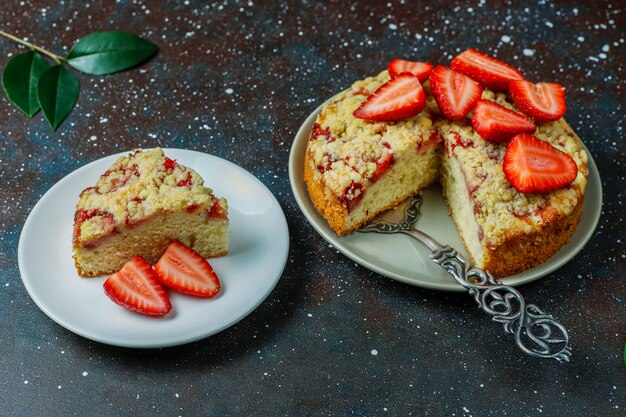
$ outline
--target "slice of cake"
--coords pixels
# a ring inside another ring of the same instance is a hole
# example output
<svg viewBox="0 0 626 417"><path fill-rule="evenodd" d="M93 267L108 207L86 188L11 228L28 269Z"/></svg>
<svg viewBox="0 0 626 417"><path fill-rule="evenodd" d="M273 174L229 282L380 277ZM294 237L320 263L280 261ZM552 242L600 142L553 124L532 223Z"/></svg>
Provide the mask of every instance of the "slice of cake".
<svg viewBox="0 0 626 417"><path fill-rule="evenodd" d="M390 79L386 70L375 76L356 82L350 89L340 94L322 109L315 122L309 142L305 159L304 178L314 205L339 235L343 235L359 228L377 214L396 205L421 189L435 182L440 164L440 136L432 129L433 117L429 109L434 105L433 99L422 112L412 117L393 122L382 121L374 122L353 117L355 110L376 90Z"/></svg>
<svg viewBox="0 0 626 417"><path fill-rule="evenodd" d="M160 147L149 151L136 150L128 156L121 157L100 177L95 186L85 189L80 195L74 218L73 247L75 264L80 275L90 277L113 273L121 269L126 262L135 256L140 256L153 265L158 260L172 241L177 239L193 249L205 258L221 256L228 254L228 221L226 200L213 195L212 190L204 186L203 179L194 171L165 156Z"/></svg>
<svg viewBox="0 0 626 417"><path fill-rule="evenodd" d="M380 87L390 79L387 71L355 83L323 107L314 124L305 155L304 177L311 199L316 208L338 235L344 235L359 228L380 212L394 206L439 178L452 216L475 265L488 270L496 277L512 275L541 264L557 252L574 232L581 216L587 179L587 155L580 140L561 116L555 121L544 123L523 116L506 94L488 90L477 88L459 75L450 74L450 70L439 68L432 73L440 76L437 101L432 95L428 81L423 87L426 94L426 108L415 116L392 121L362 120L355 111ZM516 132L533 132L536 137L572 158L575 169L572 182L534 193L522 193L510 183L503 171L503 161L509 140ZM491 118L486 125L477 123L485 120L471 120L470 106L476 109L480 105L489 107L481 114ZM437 102L453 109L466 107L460 114L453 112L456 121L445 118ZM482 134L500 142L486 141L476 130L479 126ZM474 104L467 106L463 101L474 95ZM446 87L457 91L440 91L443 82ZM451 98L443 97L450 92Z"/></svg>

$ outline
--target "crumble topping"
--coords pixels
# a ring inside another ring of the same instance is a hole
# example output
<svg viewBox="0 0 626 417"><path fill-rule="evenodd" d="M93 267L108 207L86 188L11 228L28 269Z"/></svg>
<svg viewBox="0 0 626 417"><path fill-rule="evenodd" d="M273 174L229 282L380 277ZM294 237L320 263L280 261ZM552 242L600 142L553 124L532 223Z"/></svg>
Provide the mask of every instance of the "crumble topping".
<svg viewBox="0 0 626 417"><path fill-rule="evenodd" d="M170 212L193 208L204 208L210 217L226 217L227 204L225 199L216 199L209 188L205 187L203 180L194 170L188 168L165 156L161 148L156 148L150 151L136 150L128 156L120 157L98 180L95 186L87 188L82 192L76 209L74 239L77 241L95 239L113 233L120 224L131 226L155 214Z"/></svg>
<svg viewBox="0 0 626 417"><path fill-rule="evenodd" d="M432 107L434 100L430 99L426 109L414 117L394 122L374 122L353 117L353 112L378 88L390 79L386 70L376 76L355 82L350 89L340 94L330 103L323 108L315 123L309 143L308 151L317 168L316 178L322 180L346 207L353 206L362 195L368 183L376 180L385 170L389 168L400 154L410 149L417 150L431 139L431 130L434 117L428 109Z"/></svg>

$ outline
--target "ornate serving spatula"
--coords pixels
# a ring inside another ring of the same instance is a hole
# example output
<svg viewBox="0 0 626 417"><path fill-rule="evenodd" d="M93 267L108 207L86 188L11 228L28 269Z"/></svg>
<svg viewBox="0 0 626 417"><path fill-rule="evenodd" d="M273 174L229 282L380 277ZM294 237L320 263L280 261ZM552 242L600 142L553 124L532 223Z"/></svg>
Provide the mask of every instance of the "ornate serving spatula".
<svg viewBox="0 0 626 417"><path fill-rule="evenodd" d="M559 361L569 361L571 350L568 345L569 337L565 328L550 315L545 313L535 305L526 303L523 297L517 290L494 279L489 272L473 266L454 249L447 245L442 245L425 233L414 227L420 215L421 195L416 195L394 209L389 210L376 217L367 225L358 231L363 233L400 234L409 235L424 244L432 251L429 256L436 263L448 271L460 285L466 288L476 301L480 309L492 316L492 320L503 323L506 332L514 334L516 343L521 350L532 356L542 358L553 358Z"/></svg>

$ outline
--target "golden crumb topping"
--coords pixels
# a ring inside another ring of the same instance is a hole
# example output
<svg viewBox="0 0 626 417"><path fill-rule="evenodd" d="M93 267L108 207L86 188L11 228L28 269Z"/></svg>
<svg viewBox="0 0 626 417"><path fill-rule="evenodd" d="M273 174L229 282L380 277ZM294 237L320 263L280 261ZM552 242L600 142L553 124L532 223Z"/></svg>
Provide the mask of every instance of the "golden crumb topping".
<svg viewBox="0 0 626 417"><path fill-rule="evenodd" d="M188 168L165 156L161 148L156 148L150 151L136 150L127 156L120 157L98 180L95 186L87 188L82 192L76 209L74 239L84 241L108 235L120 225L131 226L155 214L172 212L186 209L192 211L203 207L210 215L226 217L227 204L225 199L218 199L213 196L212 190L204 186L204 180L192 169Z"/></svg>
<svg viewBox="0 0 626 417"><path fill-rule="evenodd" d="M316 120L308 146L308 152L317 168L316 179L323 181L330 190L341 199L347 201L353 200L362 195L361 190L380 175L382 170L387 169L399 155L408 150L418 151L421 145L429 141L432 130L432 115L428 110L432 105L432 99L426 109L414 117L392 122L377 122L355 118L353 113L373 92L390 79L386 70L376 76L355 82L349 89L341 93L322 109Z"/></svg>

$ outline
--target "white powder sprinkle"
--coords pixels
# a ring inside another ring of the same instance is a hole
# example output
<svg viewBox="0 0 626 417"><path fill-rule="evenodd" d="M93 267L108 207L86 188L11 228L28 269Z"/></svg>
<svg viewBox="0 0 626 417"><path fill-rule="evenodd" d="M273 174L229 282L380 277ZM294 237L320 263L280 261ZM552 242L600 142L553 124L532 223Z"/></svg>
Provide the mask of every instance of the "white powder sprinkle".
<svg viewBox="0 0 626 417"><path fill-rule="evenodd" d="M88 372L84 371L82 374L82 376L87 376L88 374Z"/></svg>
<svg viewBox="0 0 626 417"><path fill-rule="evenodd" d="M525 48L523 51L523 55L529 57L533 56L535 52L535 51L531 49Z"/></svg>
<svg viewBox="0 0 626 417"><path fill-rule="evenodd" d="M399 27L396 24L392 23L390 23L388 27L390 28L388 29L395 30Z"/></svg>
<svg viewBox="0 0 626 417"><path fill-rule="evenodd" d="M230 95L234 93L234 90L232 88L228 88L225 90L226 94L229 94Z"/></svg>
<svg viewBox="0 0 626 417"><path fill-rule="evenodd" d="M578 36L577 39L579 42L584 42L585 40L586 39L582 36Z"/></svg>
<svg viewBox="0 0 626 417"><path fill-rule="evenodd" d="M374 356L378 355L378 351L376 349L372 349L371 352L372 355Z"/></svg>
<svg viewBox="0 0 626 417"><path fill-rule="evenodd" d="M90 137L90 141L94 141L97 140L97 136L93 135Z"/></svg>
<svg viewBox="0 0 626 417"><path fill-rule="evenodd" d="M602 47L602 51L605 52L609 52L610 48L611 47L607 44L606 44Z"/></svg>
<svg viewBox="0 0 626 417"><path fill-rule="evenodd" d="M501 38L501 41L504 43L509 43L511 41L511 37L507 35L503 35Z"/></svg>
<svg viewBox="0 0 626 417"><path fill-rule="evenodd" d="M470 410L465 407L463 407L463 411L466 412L470 412L468 411Z"/></svg>
<svg viewBox="0 0 626 417"><path fill-rule="evenodd" d="M552 28L554 26L552 22L548 21L547 22L546 20L545 25L548 27Z"/></svg>
<svg viewBox="0 0 626 417"><path fill-rule="evenodd" d="M312 317L312 314L310 313L307 314L308 317Z"/></svg>

